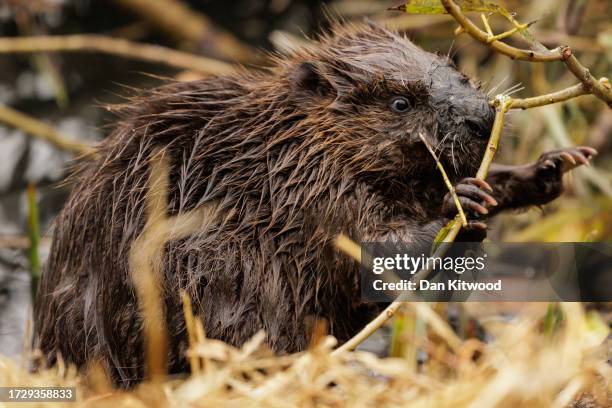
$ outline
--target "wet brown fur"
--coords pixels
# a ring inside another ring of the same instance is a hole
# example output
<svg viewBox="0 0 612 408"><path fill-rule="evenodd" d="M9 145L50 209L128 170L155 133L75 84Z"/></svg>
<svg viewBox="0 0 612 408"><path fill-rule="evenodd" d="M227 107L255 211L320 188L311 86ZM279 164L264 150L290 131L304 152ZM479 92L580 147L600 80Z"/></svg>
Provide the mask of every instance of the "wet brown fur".
<svg viewBox="0 0 612 408"><path fill-rule="evenodd" d="M59 357L82 368L95 359L103 362L118 384L129 387L143 378L142 322L128 268L128 254L145 221L144 205L151 154L159 148L171 161L169 216L207 205L216 207L216 218L197 234L167 243L164 265L163 292L170 341L169 362L171 373L188 371L185 353L187 340L179 292L183 288L191 297L195 313L203 319L207 336L239 346L262 328L267 332L269 345L278 352L295 352L308 346L308 318L324 318L340 342L347 340L368 322L376 308L360 301L358 265L333 249L329 242L341 231L357 241L399 239L427 246L447 219L439 212L446 189L426 148L419 142L418 131L428 136L454 181L473 174L482 156L493 117L485 97L444 58L423 51L408 40L381 28L342 26L289 58L276 57L274 67L264 72L250 72L187 83L172 83L139 95L119 109L120 119L111 135L99 146L99 160L85 164L78 174L76 188L55 223L51 254L41 283L36 322L39 345L52 364ZM389 109L389 98L404 94L411 102L411 110L403 115Z"/></svg>

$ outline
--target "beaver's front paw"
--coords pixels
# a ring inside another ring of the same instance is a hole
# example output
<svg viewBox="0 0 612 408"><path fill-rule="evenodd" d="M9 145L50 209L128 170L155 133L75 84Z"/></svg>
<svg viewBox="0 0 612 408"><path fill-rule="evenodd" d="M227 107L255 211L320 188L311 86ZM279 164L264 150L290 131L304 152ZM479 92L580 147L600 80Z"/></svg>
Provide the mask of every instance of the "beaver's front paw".
<svg viewBox="0 0 612 408"><path fill-rule="evenodd" d="M468 221L467 230L486 230L487 226L483 219L489 212L490 208L499 204L490 194L494 191L487 182L476 178L465 178L454 187L460 203ZM443 202L442 210L443 215L449 218L454 217L457 213L457 208L454 200L450 192L445 195Z"/></svg>
<svg viewBox="0 0 612 408"><path fill-rule="evenodd" d="M579 147L558 149L543 153L534 165L534 177L541 189L540 193L548 197L548 199L553 199L559 196L563 190L562 178L565 173L581 165L589 165L591 159L597 154L596 150L590 147L582 146Z"/></svg>
<svg viewBox="0 0 612 408"><path fill-rule="evenodd" d="M561 175L581 165L589 165L590 161L597 153L595 149L585 146L579 146L581 147L557 149L547 152L541 155L536 164L539 174L554 173Z"/></svg>

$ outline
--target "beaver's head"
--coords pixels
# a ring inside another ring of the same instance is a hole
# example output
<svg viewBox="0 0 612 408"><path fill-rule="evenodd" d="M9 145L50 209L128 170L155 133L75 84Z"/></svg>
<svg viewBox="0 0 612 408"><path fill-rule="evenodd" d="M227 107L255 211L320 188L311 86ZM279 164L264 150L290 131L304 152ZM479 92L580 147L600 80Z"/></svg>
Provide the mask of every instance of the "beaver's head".
<svg viewBox="0 0 612 408"><path fill-rule="evenodd" d="M411 176L436 171L432 159L419 137L419 132L426 138L439 156L446 169L453 178L472 175L480 162L493 123L494 113L485 96L468 77L457 71L449 59L422 50L406 38L379 27L370 25L362 27L338 27L329 35L284 61L282 68L291 91L292 100L302 122L313 126L312 137L338 148L336 152L347 165L358 163L357 170L379 177Z"/></svg>

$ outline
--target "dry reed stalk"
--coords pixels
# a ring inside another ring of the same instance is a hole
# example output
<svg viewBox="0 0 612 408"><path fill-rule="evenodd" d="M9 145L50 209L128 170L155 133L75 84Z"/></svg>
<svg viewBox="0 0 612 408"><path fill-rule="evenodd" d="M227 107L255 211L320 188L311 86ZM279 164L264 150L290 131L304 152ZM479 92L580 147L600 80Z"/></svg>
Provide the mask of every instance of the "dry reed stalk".
<svg viewBox="0 0 612 408"><path fill-rule="evenodd" d="M226 31L220 29L211 22L208 17L188 7L183 1L173 0L113 0L119 5L134 12L177 41L184 42L193 47L206 43L212 47L214 52L227 59L243 62L252 61L257 58L255 51L240 41L233 35Z"/></svg>
<svg viewBox="0 0 612 408"><path fill-rule="evenodd" d="M68 137L60 133L53 127L30 116L13 109L5 105L0 105L0 122L4 123L22 130L28 134L52 144L62 149L75 154L83 156L89 156L94 154L95 150L92 146L79 142L74 138Z"/></svg>
<svg viewBox="0 0 612 408"><path fill-rule="evenodd" d="M183 306L183 311L185 319L185 323L188 336L189 344L196 344L198 340L196 332L196 318L193 314L191 303L191 299L185 291L181 291L181 295ZM199 375L202 371L202 367L201 360L196 356L191 354L187 357L189 357L191 372L194 375Z"/></svg>
<svg viewBox="0 0 612 408"><path fill-rule="evenodd" d="M334 241L334 245L340 250L356 261L356 262L361 263L361 246L352 240L347 236L343 234L339 234Z"/></svg>
<svg viewBox="0 0 612 408"><path fill-rule="evenodd" d="M168 237L167 205L169 164L166 156L158 154L152 158L150 166L151 170L146 198L146 211L147 221L141 234L134 242L129 255L129 266L143 318L146 364L146 376L154 381L160 381L166 376L167 343L165 317L165 312L161 301L162 287L163 250Z"/></svg>
<svg viewBox="0 0 612 408"><path fill-rule="evenodd" d="M215 203L171 217L167 216L169 185L169 159L160 151L156 151L150 160L150 171L145 202L147 218L143 230L132 246L129 256L129 265L144 323L146 374L149 379L159 382L166 376L167 338L165 321L166 317L163 302L163 267L165 246L168 241L180 239L208 228L216 220L217 207ZM182 294L189 341L204 340L204 331L201 321L193 316L188 295ZM199 372L201 368L200 362L192 358L192 369Z"/></svg>

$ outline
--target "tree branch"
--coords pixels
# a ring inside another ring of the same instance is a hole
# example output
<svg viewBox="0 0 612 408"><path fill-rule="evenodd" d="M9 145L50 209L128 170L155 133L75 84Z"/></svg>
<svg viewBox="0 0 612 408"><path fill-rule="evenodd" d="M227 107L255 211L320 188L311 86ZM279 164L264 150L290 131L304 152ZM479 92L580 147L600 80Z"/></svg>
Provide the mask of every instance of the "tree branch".
<svg viewBox="0 0 612 408"><path fill-rule="evenodd" d="M609 80L608 78L601 78L599 81L590 74L590 71L579 62L569 47L565 46L562 50L563 61L571 72L581 81L587 91L607 103L610 108L612 108L612 91Z"/></svg>
<svg viewBox="0 0 612 408"><path fill-rule="evenodd" d="M492 40L493 36L482 30L463 14L460 7L452 0L441 0L442 4L447 11L460 25L462 29L484 44L489 46L500 53L515 59L537 62L559 61L563 59L560 47L547 53L541 53L530 50L520 49L509 45L498 40Z"/></svg>
<svg viewBox="0 0 612 408"><path fill-rule="evenodd" d="M536 62L563 61L569 69L583 84L587 93L592 94L608 104L612 109L612 91L609 80L605 78L598 80L591 75L588 69L581 65L574 55L569 47L565 46L559 47L547 53L541 53L530 50L516 48L495 39L500 36L494 36L482 30L463 14L460 7L452 0L441 0L442 4L449 14L460 24L460 28L482 43L507 56L514 59Z"/></svg>
<svg viewBox="0 0 612 408"><path fill-rule="evenodd" d="M235 66L216 60L156 45L139 43L117 38L95 35L68 35L66 36L44 36L0 38L0 53L12 54L19 53L54 52L97 52L119 56L131 59L137 59L169 66L181 69L185 69L213 75L221 75L236 72Z"/></svg>

